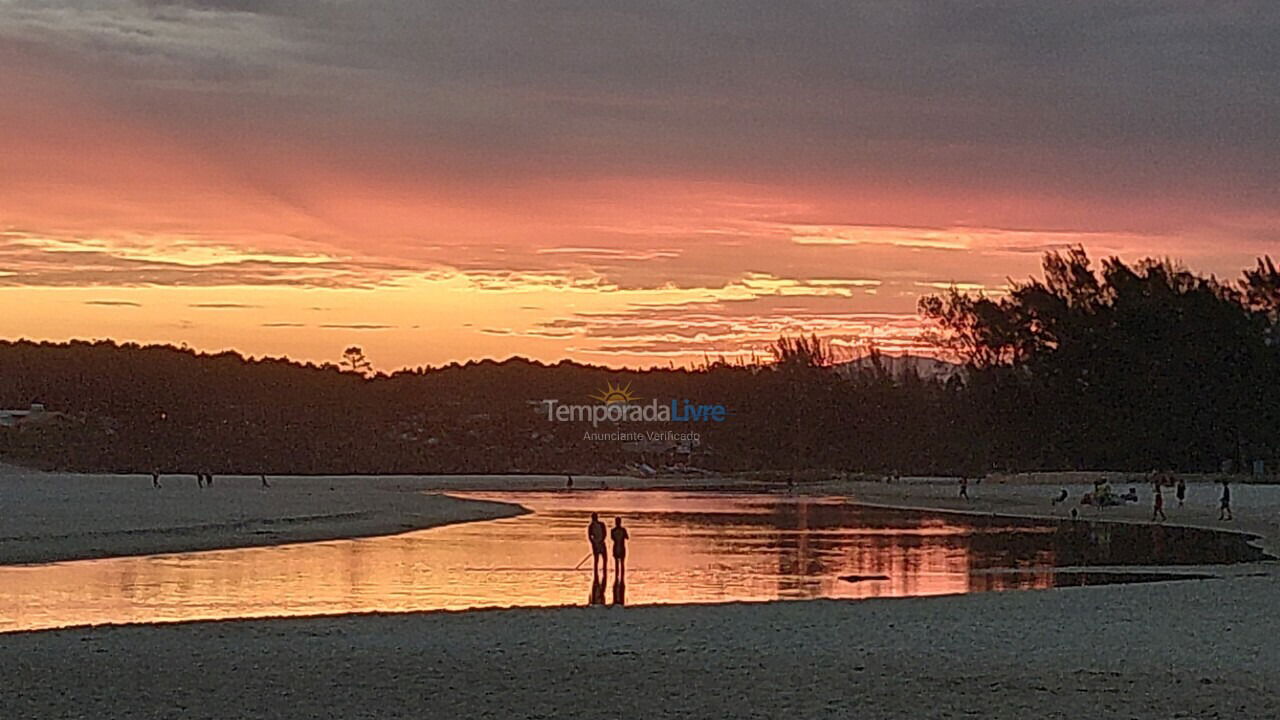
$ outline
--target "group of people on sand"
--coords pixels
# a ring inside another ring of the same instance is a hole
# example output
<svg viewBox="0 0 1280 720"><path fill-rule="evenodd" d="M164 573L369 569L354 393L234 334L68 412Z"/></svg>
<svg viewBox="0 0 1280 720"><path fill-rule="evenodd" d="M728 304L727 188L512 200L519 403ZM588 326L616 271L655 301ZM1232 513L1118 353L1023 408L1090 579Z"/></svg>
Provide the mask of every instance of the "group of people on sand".
<svg viewBox="0 0 1280 720"><path fill-rule="evenodd" d="M1153 505L1152 522L1163 521L1167 519L1164 510L1164 500L1162 490L1162 486L1174 483L1176 499L1180 508L1185 504L1187 490L1185 481L1181 478L1177 478L1175 484L1171 475L1166 473L1162 475L1153 473ZM1223 521L1230 521L1234 520L1231 505L1231 490L1229 480L1224 478L1220 481L1222 488L1219 504L1220 510L1218 520Z"/></svg>
<svg viewBox="0 0 1280 720"><path fill-rule="evenodd" d="M1172 485L1179 507L1184 506L1187 495L1187 485L1182 477L1175 478L1171 473L1160 473L1153 471L1151 475L1152 491L1152 522L1162 522L1167 520L1163 488ZM1116 495L1112 490L1109 482L1105 476L1095 482L1093 491L1082 495L1080 505L1091 505L1099 508L1140 502L1136 487L1130 487L1125 494ZM1231 506L1231 492L1229 480L1223 478L1218 520L1232 521L1233 517ZM1054 505L1064 502L1070 497L1068 490L1063 488L1053 500ZM1072 515L1077 514L1073 508Z"/></svg>

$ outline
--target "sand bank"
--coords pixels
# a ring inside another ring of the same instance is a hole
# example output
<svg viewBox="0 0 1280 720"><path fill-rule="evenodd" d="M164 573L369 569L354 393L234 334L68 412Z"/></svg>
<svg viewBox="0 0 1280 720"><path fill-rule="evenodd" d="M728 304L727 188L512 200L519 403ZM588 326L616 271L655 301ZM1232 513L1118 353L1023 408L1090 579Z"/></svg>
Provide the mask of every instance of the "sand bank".
<svg viewBox="0 0 1280 720"><path fill-rule="evenodd" d="M987 718L1276 718L1280 713L1275 667L1280 667L1280 619L1273 611L1280 587L1272 577L847 603L828 601L722 606L490 611L79 629L0 637L0 662L6 669L0 703L11 717L358 718L738 717Z"/></svg>
<svg viewBox="0 0 1280 720"><path fill-rule="evenodd" d="M848 496L853 501L872 505L1030 517L1067 518L1074 507L1082 519L1122 522L1151 523L1153 509L1151 486L1140 482L1115 481L1112 488L1118 493L1135 486L1140 502L1102 509L1079 505L1080 498L1094 487L1070 473L1056 477L1043 473L1025 480L1019 477L969 484L969 500L958 497L958 483L953 479L906 478L892 483L872 482L830 482L802 486L802 492ZM1185 505L1180 506L1171 488L1164 491L1166 523L1245 533L1259 537L1256 544L1272 555L1280 556L1280 485L1231 484L1234 520L1218 520L1221 485L1205 481L1188 483ZM1053 500L1063 488L1068 490L1068 501L1054 505Z"/></svg>
<svg viewBox="0 0 1280 720"><path fill-rule="evenodd" d="M265 489L257 477L217 476L212 487L199 488L193 475L163 477L161 489L153 488L150 476L81 475L31 472L0 468L0 564L34 563L88 558L180 552L391 534L446 524L510 516L523 512L519 506L457 499L430 492L431 483L415 478L273 477Z"/></svg>

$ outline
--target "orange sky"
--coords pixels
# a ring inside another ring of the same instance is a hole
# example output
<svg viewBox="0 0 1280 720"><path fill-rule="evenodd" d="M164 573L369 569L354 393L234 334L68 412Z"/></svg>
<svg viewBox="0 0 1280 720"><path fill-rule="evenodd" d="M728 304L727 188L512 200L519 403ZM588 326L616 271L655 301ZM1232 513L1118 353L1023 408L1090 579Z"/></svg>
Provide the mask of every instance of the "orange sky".
<svg viewBox="0 0 1280 720"><path fill-rule="evenodd" d="M1103 7L909 10L871 3L818 8L752 2L690 6L602 3L578 10L380 0L362 8L281 0L17 1L0 8L0 338L116 338L330 361L356 343L383 369L512 355L643 366L755 351L780 333L815 330L852 346L919 351L917 296L948 284L990 289L1035 272L1042 250L1081 242L1096 256L1170 256L1202 271L1231 276L1277 246L1277 104L1276 11L1269 6L1122 12Z"/></svg>

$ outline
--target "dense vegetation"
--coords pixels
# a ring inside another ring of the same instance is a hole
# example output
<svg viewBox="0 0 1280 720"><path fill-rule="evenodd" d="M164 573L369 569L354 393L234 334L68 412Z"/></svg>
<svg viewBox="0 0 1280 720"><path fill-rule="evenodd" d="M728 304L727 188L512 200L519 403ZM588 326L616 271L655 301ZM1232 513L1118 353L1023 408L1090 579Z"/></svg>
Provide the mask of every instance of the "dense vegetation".
<svg viewBox="0 0 1280 720"><path fill-rule="evenodd" d="M780 339L769 364L744 366L715 363L693 370L618 371L566 362L548 365L518 359L369 375L357 348L349 348L340 367L130 344L0 342L0 407L24 407L37 400L64 417L0 430L0 457L78 470L303 473L479 472L582 472L615 470L640 455L617 441L585 439L586 424L549 422L539 404L545 398L585 404L608 383L629 385L641 398L725 404L730 414L724 423L602 426L596 430L695 430L703 436L693 464L719 470L820 468L874 471L973 473L996 469L1076 468L1217 470L1223 460L1277 459L1280 443L1280 274L1267 258L1234 283L1203 277L1166 262L1147 260L1131 266L1109 258L1097 272L1081 249L1045 256L1044 278L1015 284L997 298L951 292L921 300L921 313L936 323L940 348L962 359L967 371L947 379L889 373L875 357L854 366L837 366L819 339Z"/></svg>
<svg viewBox="0 0 1280 720"><path fill-rule="evenodd" d="M1082 249L1046 255L1043 279L1011 284L1008 295L997 299L955 293L922 299L921 312L941 324L941 339L973 368L965 394L978 414L974 437L997 457L1029 467L1095 467L1216 469L1224 459L1239 464L1252 459L1275 460L1280 436L1280 275L1270 258L1263 258L1235 284L1199 276L1167 261L1145 260L1133 266L1109 258L1097 272Z"/></svg>

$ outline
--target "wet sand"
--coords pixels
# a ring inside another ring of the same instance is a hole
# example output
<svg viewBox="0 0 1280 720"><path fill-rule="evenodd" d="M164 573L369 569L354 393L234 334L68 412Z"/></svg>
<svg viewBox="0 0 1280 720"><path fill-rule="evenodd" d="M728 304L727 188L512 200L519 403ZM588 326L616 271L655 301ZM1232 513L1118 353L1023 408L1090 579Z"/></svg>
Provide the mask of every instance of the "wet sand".
<svg viewBox="0 0 1280 720"><path fill-rule="evenodd" d="M0 667L7 668L0 698L6 717L371 718L472 717L826 717L837 714L884 718L1280 718L1280 646L1272 640L1280 630L1280 579L1275 563L1257 563L1208 580L895 600L825 601L739 605L483 611L96 628L0 635ZM857 500L896 505L1059 516L1067 510L1048 504L1060 483L985 483L971 487L972 502L956 500L954 483L842 483L800 491L847 492ZM330 494L345 503L344 512L369 511L383 522L410 507L417 518L464 519L462 509L388 490L461 487L494 489L508 482L496 478L407 480L383 478L345 490L298 479L298 496L282 506L285 517L304 517L314 507L335 515ZM1262 532L1274 527L1280 488L1236 486L1237 522L1216 522L1217 486L1192 485L1192 502L1180 511L1168 497L1170 521ZM69 519L103 513L54 507L44 536L30 510L19 514L18 526L31 538L66 533ZM109 506L125 514L97 524L101 548L132 533L130 500ZM1149 504L1106 512L1109 519L1146 521ZM98 478L63 478L49 487L80 488ZM234 484L199 491L189 478L187 495L203 499ZM168 510L171 527L189 527L188 513ZM510 481L522 487L559 483L558 479ZM61 503L80 503L79 490L66 489ZM1267 531L1264 545L1274 548L1276 533ZM63 549L85 546L53 539Z"/></svg>
<svg viewBox="0 0 1280 720"><path fill-rule="evenodd" d="M825 601L747 605L485 611L84 629L0 636L0 661L7 670L0 698L8 717L359 718L728 718L1099 718L1274 718L1280 715L1274 668L1280 667L1279 620L1273 609L1280 586L1271 578L1236 579L844 603Z"/></svg>

